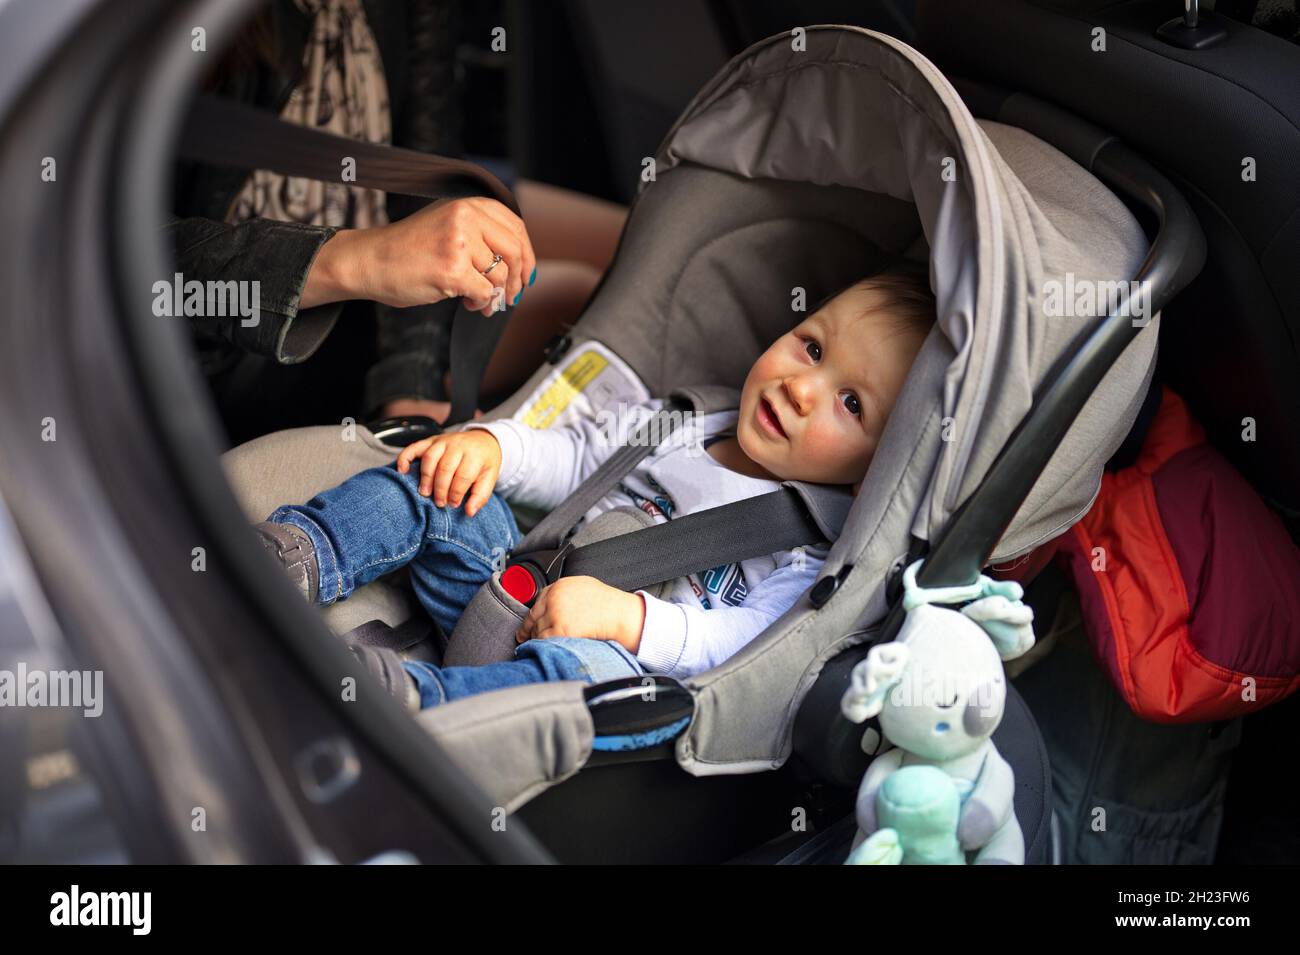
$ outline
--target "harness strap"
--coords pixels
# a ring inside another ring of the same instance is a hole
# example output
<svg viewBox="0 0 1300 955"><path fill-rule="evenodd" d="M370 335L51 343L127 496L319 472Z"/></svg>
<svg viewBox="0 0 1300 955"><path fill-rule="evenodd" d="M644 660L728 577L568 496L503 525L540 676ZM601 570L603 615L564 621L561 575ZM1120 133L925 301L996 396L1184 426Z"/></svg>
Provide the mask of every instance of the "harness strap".
<svg viewBox="0 0 1300 955"><path fill-rule="evenodd" d="M669 521L579 547L564 544L569 532L595 504L674 431L684 418L683 412L710 401L710 396L689 390L673 394L661 409L635 433L627 445L617 450L564 502L540 521L515 549L502 585L521 602L529 605L541 588L562 576L588 575L628 592L740 560L834 540L853 500L847 490L790 483L777 491L679 517Z"/></svg>
<svg viewBox="0 0 1300 955"><path fill-rule="evenodd" d="M636 433L629 442L604 461L566 500L540 520L515 549L518 554L559 549L569 532L583 516L644 458L663 442L684 418L683 412L691 408L690 401L674 395Z"/></svg>
<svg viewBox="0 0 1300 955"><path fill-rule="evenodd" d="M632 591L713 567L825 541L822 533L793 487L783 489L686 515L632 533L620 535L573 549L564 560L563 576L589 575L621 590Z"/></svg>

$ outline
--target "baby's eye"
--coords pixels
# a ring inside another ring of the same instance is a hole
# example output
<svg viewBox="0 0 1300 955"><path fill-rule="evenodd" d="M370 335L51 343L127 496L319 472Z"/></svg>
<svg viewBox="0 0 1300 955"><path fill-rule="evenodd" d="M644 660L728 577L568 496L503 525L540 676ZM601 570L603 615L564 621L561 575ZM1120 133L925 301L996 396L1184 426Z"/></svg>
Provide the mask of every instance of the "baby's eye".
<svg viewBox="0 0 1300 955"><path fill-rule="evenodd" d="M861 411L861 406L860 401L856 395L851 392L845 392L842 396L847 411L856 417L860 417Z"/></svg>
<svg viewBox="0 0 1300 955"><path fill-rule="evenodd" d="M821 347L815 340L809 339L805 339L805 350L813 360L815 362L820 360L821 356Z"/></svg>

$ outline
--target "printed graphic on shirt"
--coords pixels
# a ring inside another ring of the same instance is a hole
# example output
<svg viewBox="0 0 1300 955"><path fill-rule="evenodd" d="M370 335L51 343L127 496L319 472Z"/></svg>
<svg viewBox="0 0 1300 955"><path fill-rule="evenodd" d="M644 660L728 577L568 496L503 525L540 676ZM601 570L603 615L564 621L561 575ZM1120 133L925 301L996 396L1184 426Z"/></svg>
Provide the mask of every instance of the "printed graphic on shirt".
<svg viewBox="0 0 1300 955"><path fill-rule="evenodd" d="M705 609L713 609L719 606L740 606L748 595L748 588L739 563L734 562L713 568L698 574L688 574L686 578L696 598ZM676 512L676 504L671 494L650 474L642 472L636 475L654 492L652 498L632 488L625 482L619 482L617 489L636 506L653 517L671 520Z"/></svg>
<svg viewBox="0 0 1300 955"><path fill-rule="evenodd" d="M747 586L740 568L737 562L707 570L702 577L702 582L708 593L715 596L726 606L740 606L747 595Z"/></svg>
<svg viewBox="0 0 1300 955"><path fill-rule="evenodd" d="M671 519L675 510L675 503L670 496L660 485L647 475L647 481L657 492L652 501L628 487L624 482L619 482L618 487L636 506L652 516L662 515L665 519Z"/></svg>
<svg viewBox="0 0 1300 955"><path fill-rule="evenodd" d="M708 599L707 594L697 580L693 573L686 578L696 598L702 605L706 609L712 609L712 605Z"/></svg>

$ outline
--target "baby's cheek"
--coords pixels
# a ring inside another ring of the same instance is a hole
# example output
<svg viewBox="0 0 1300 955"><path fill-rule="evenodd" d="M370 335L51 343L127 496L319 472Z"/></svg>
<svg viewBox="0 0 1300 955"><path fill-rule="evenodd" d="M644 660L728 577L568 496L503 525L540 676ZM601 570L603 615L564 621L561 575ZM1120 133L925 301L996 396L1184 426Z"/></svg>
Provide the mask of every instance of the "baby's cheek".
<svg viewBox="0 0 1300 955"><path fill-rule="evenodd" d="M833 431L821 431L807 435L801 452L807 464L816 470L822 479L837 483L849 483L858 479L869 461L869 450L864 442Z"/></svg>
<svg viewBox="0 0 1300 955"><path fill-rule="evenodd" d="M769 349L761 355L751 367L746 379L745 386L750 387L758 387L762 382L776 377L776 368L777 362Z"/></svg>
<svg viewBox="0 0 1300 955"><path fill-rule="evenodd" d="M830 432L818 431L808 435L802 450L807 457L810 463L815 462L823 466L831 464L844 456L846 450L843 438Z"/></svg>

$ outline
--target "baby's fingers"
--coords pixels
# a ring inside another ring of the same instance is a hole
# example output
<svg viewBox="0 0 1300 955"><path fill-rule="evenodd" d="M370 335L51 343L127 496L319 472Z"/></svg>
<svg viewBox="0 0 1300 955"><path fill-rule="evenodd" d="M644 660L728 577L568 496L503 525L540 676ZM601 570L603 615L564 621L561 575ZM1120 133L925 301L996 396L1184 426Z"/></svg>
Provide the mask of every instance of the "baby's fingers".
<svg viewBox="0 0 1300 955"><path fill-rule="evenodd" d="M537 616L540 613L538 604L535 603L523 620L516 634L516 642L522 644L533 637Z"/></svg>
<svg viewBox="0 0 1300 955"><path fill-rule="evenodd" d="M482 471L482 465L466 457L462 461L449 485L449 502L452 507L459 507L467 493Z"/></svg>
<svg viewBox="0 0 1300 955"><path fill-rule="evenodd" d="M471 517L479 511L489 500L494 487L495 481L491 468L485 468L474 482L465 509L466 515Z"/></svg>
<svg viewBox="0 0 1300 955"><path fill-rule="evenodd" d="M411 462L420 456L434 444L436 438L427 438L414 442L402 449L397 458L396 465L398 472L404 474L408 472Z"/></svg>
<svg viewBox="0 0 1300 955"><path fill-rule="evenodd" d="M419 493L427 497L433 492L434 476L440 461L445 455L447 446L445 442L436 444L422 456L420 465L421 475L419 485Z"/></svg>
<svg viewBox="0 0 1300 955"><path fill-rule="evenodd" d="M463 452L457 448L453 448L442 455L433 479L433 497L435 504L439 507L445 507L447 503L450 485L463 460Z"/></svg>

